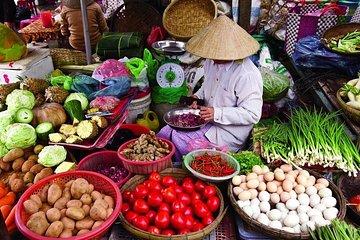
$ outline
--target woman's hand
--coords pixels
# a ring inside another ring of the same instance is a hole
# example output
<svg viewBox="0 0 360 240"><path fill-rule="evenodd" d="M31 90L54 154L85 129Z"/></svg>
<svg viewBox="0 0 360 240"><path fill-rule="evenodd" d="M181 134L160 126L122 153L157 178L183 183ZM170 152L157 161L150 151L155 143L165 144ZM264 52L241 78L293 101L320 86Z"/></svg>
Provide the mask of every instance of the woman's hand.
<svg viewBox="0 0 360 240"><path fill-rule="evenodd" d="M191 105L188 107L195 109L197 109L198 108L197 101L193 101ZM189 96L193 98L195 99L198 99L198 96L194 95Z"/></svg>
<svg viewBox="0 0 360 240"><path fill-rule="evenodd" d="M205 107L201 106L200 109L200 114L201 118L202 118L206 121L210 121L214 120L214 108L212 107Z"/></svg>

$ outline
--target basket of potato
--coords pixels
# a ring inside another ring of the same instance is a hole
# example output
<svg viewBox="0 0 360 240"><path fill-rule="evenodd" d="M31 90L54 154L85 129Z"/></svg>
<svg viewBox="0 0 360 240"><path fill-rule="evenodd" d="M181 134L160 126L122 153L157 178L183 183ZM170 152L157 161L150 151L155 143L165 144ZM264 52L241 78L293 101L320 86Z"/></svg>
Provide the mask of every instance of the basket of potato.
<svg viewBox="0 0 360 240"><path fill-rule="evenodd" d="M54 238L81 239L98 239L105 234L118 217L122 203L122 199L120 191L116 184L108 178L98 173L87 171L71 171L50 176L35 184L25 191L19 200L15 215L16 224L21 233L30 239L50 239Z"/></svg>

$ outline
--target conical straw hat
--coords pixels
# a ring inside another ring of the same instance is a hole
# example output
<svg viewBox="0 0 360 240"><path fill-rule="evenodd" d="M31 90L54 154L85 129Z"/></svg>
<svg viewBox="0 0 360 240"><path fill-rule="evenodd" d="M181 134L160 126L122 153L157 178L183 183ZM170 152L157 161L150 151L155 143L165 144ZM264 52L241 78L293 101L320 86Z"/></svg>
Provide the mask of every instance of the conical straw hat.
<svg viewBox="0 0 360 240"><path fill-rule="evenodd" d="M212 21L210 24L190 39L186 45L186 51L203 58L219 60L232 60L243 59L256 53L259 49L259 43L249 34L242 28L226 16L220 16Z"/></svg>

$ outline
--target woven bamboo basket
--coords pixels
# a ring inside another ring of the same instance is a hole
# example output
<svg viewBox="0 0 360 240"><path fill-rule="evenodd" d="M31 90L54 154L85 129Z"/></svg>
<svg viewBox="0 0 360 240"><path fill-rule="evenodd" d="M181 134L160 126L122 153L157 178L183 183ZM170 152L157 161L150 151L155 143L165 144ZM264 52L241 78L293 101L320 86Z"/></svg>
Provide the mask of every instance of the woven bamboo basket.
<svg viewBox="0 0 360 240"><path fill-rule="evenodd" d="M163 25L167 32L175 38L181 40L188 40L202 29L208 25L212 20L216 18L217 14L217 6L213 0L173 0L168 6L165 10L163 16Z"/></svg>
<svg viewBox="0 0 360 240"><path fill-rule="evenodd" d="M342 174L339 178L337 182L337 185L339 189L341 189L342 193L343 193L345 198L348 199L358 194L360 194L360 174L356 177L350 177L345 174ZM356 211L356 206L352 205L347 205L347 211L349 219L353 220L357 225L360 225L360 212Z"/></svg>
<svg viewBox="0 0 360 240"><path fill-rule="evenodd" d="M227 207L224 206L224 200L221 191L214 185L216 189L221 203L220 206L218 215L212 223L203 229L199 231L181 235L175 235L169 236L152 234L148 232L139 229L134 226L127 221L122 214L119 215L120 221L125 229L135 236L145 239L154 240L165 240L169 239L176 240L190 240L201 239L210 234L218 225L222 220L227 211ZM120 189L122 193L127 190L132 190L139 184L145 181L148 176L144 175L136 175L125 183ZM168 168L160 172L160 176L172 176L179 181L183 179L187 174L184 170L176 168Z"/></svg>
<svg viewBox="0 0 360 240"><path fill-rule="evenodd" d="M80 51L71 49L59 48L54 48L50 50L50 54L55 68L57 68L64 65L87 65L87 61L85 52Z"/></svg>
<svg viewBox="0 0 360 240"><path fill-rule="evenodd" d="M230 200L231 204L236 212L238 213L242 220L246 222L251 228L260 231L277 239L302 239L306 240L310 239L310 233L291 233L281 230L269 227L250 217L238 206L232 190L234 186L230 180L229 182L228 189L228 193ZM343 195L340 191L335 184L329 181L329 187L332 191L333 195L337 200L337 204L336 206L339 210L337 217L339 219L344 219L346 212L346 201ZM307 170L311 175L318 179L322 177L320 174L311 170Z"/></svg>
<svg viewBox="0 0 360 240"><path fill-rule="evenodd" d="M359 124L360 124L360 111L353 108L347 105L343 100L340 95L340 88L337 92L336 97L338 103L341 108L348 117L353 120Z"/></svg>

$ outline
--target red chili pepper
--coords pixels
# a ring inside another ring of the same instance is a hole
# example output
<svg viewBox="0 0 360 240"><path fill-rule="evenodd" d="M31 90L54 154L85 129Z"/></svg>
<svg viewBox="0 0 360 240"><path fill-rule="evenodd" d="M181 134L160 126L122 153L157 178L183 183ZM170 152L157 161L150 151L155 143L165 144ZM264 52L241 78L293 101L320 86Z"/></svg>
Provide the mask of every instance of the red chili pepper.
<svg viewBox="0 0 360 240"><path fill-rule="evenodd" d="M360 204L360 194L356 195L350 198L349 201L350 203L355 204Z"/></svg>
<svg viewBox="0 0 360 240"><path fill-rule="evenodd" d="M235 172L235 170L233 167L229 166L228 162L227 162L223 160L222 159L220 155L210 155L206 153L204 155L195 157L192 163L191 162L191 167L197 171L203 174L216 177L229 175Z"/></svg>

